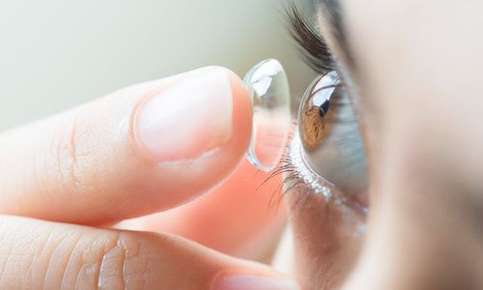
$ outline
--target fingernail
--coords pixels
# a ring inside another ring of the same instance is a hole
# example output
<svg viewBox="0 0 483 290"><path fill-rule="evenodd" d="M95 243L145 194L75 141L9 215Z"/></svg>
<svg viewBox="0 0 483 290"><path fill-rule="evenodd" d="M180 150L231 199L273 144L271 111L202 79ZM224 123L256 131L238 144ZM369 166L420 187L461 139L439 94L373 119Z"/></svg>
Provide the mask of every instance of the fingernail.
<svg viewBox="0 0 483 290"><path fill-rule="evenodd" d="M298 290L300 289L295 281L287 278L281 277L255 276L257 275L228 275L219 277L215 280L211 289L209 290Z"/></svg>
<svg viewBox="0 0 483 290"><path fill-rule="evenodd" d="M186 74L158 94L148 99L138 110L135 121L135 135L138 142L156 161L161 162L195 159L207 152L216 149L230 140L232 132L233 99L229 76L226 70L219 68L210 68Z"/></svg>

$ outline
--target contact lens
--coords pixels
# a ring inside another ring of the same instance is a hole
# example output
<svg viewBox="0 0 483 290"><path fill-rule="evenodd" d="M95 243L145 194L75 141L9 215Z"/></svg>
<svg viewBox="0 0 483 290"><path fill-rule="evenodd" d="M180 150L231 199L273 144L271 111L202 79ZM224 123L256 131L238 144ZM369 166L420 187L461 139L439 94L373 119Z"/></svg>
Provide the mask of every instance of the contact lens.
<svg viewBox="0 0 483 290"><path fill-rule="evenodd" d="M247 159L253 165L260 170L268 172L274 169L280 161L288 141L289 132L291 124L290 105L290 91L286 73L280 62L274 59L269 59L259 63L250 70L244 78L244 81L251 91L253 108L253 125L251 142L248 151Z"/></svg>
<svg viewBox="0 0 483 290"><path fill-rule="evenodd" d="M344 88L340 86L340 80L337 72L332 71L315 80L303 96L298 115L298 132L303 149L302 156L305 164L317 175L336 187L347 195L361 199L367 192L368 185L367 162L362 138L357 117L351 101Z"/></svg>

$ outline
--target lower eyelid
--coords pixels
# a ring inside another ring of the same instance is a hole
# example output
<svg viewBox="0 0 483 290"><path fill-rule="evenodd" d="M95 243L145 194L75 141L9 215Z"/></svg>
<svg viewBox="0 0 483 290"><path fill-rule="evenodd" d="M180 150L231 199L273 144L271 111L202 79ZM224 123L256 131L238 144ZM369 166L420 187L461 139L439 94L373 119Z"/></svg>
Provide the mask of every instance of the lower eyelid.
<svg viewBox="0 0 483 290"><path fill-rule="evenodd" d="M295 191L301 199L308 196L318 196L326 200L329 205L346 209L349 209L364 219L367 214L367 207L361 202L343 194L337 190L336 186L329 182L312 170L304 159L303 146L297 131L295 131L279 168L275 174L284 174L283 183L285 193L290 194ZM303 202L295 203L303 208Z"/></svg>
<svg viewBox="0 0 483 290"><path fill-rule="evenodd" d="M287 152L286 158L284 161L293 166L293 170L288 177L297 178L301 182L311 187L313 193L320 195L327 199L332 198L333 185L328 182L321 177L310 168L306 164L303 154L303 146L300 138L297 131L293 137L288 147Z"/></svg>

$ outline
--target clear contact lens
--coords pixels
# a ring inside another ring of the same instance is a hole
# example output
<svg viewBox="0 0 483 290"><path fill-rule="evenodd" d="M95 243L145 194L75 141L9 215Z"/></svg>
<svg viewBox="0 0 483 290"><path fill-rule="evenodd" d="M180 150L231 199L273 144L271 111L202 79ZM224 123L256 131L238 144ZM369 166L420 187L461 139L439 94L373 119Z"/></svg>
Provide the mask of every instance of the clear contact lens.
<svg viewBox="0 0 483 290"><path fill-rule="evenodd" d="M300 106L298 117L298 133L303 149L303 159L305 164L319 176L333 185L348 196L362 200L367 193L368 184L367 163L363 140L361 134L358 120L351 101L344 88L340 86L340 80L337 72L333 71L315 80L305 93Z"/></svg>
<svg viewBox="0 0 483 290"><path fill-rule="evenodd" d="M290 127L291 125L290 102L290 93L288 81L286 73L279 61L272 59L268 59L254 66L245 76L244 81L251 90L252 94L253 108L253 126L252 137L248 152L247 159L256 167L260 170L268 172L274 169L280 161L288 141Z"/></svg>

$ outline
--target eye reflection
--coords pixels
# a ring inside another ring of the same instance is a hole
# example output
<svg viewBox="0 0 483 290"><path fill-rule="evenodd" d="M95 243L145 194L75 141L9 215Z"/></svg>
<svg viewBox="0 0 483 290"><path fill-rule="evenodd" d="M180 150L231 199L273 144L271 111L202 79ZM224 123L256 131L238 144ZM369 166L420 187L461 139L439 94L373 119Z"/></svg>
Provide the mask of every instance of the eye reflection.
<svg viewBox="0 0 483 290"><path fill-rule="evenodd" d="M348 96L340 85L338 74L333 71L316 80L309 88L302 99L298 117L299 127L299 133L303 148L304 160L307 166L318 175L341 191L349 199L354 199L366 205L368 182L366 157L357 119Z"/></svg>

